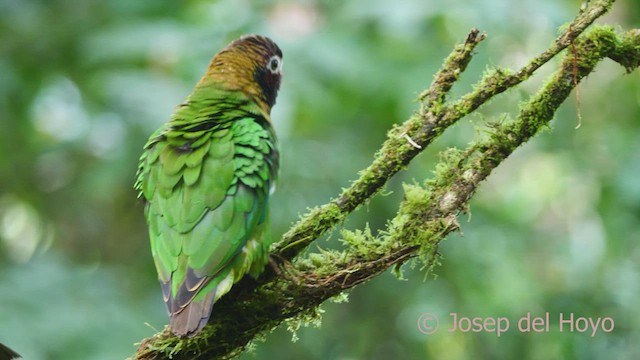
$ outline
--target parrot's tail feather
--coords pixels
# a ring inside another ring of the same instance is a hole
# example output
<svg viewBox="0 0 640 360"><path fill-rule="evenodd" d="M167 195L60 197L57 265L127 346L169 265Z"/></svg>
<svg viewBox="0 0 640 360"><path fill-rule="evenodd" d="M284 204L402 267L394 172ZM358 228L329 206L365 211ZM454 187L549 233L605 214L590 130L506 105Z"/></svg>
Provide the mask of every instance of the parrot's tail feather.
<svg viewBox="0 0 640 360"><path fill-rule="evenodd" d="M215 290L207 294L204 299L197 301L193 301L179 311L171 316L170 323L170 330L177 336L182 337L187 336L192 337L202 329L207 323L210 317L214 300Z"/></svg>
<svg viewBox="0 0 640 360"><path fill-rule="evenodd" d="M161 282L161 286L163 295L163 299L166 305L166 307L170 315L174 311L173 307L173 303L171 295L171 283L172 282L169 281L165 282Z"/></svg>
<svg viewBox="0 0 640 360"><path fill-rule="evenodd" d="M193 290L189 288L189 280L182 284L177 296L168 300L167 305L170 310L170 328L173 333L180 337L188 336L191 337L200 331L207 323L210 317L213 305L221 296L229 292L234 282L234 272L233 269L221 274L224 278L211 280L207 277L200 281L199 279ZM190 269L187 270L187 281L190 276L196 277L195 273ZM198 294L205 294L204 298L200 298ZM199 300L194 300L197 295Z"/></svg>

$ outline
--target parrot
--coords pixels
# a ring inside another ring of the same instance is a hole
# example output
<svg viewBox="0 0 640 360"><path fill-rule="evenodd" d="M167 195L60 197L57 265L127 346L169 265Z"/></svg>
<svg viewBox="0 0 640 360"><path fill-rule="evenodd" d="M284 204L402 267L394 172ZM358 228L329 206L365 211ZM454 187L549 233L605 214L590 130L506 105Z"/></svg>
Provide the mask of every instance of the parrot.
<svg viewBox="0 0 640 360"><path fill-rule="evenodd" d="M210 318L214 303L247 273L257 279L269 261L270 233L269 198L275 188L279 167L279 152L270 114L275 103L282 77L282 51L270 38L256 34L243 36L229 44L213 57L204 74L185 101L176 107L168 121L150 136L140 157L134 187L143 203L145 216L148 226L151 250L169 317L169 330L178 337L192 337L201 331Z"/></svg>

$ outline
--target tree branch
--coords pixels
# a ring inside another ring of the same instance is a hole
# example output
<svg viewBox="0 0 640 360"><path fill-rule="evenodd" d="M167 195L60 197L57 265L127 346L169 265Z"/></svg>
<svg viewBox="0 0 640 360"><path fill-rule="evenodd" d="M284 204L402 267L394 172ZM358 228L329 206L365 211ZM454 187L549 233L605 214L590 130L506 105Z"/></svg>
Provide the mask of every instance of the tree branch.
<svg viewBox="0 0 640 360"><path fill-rule="evenodd" d="M614 0L591 2L555 41L552 46L516 73L511 74L503 70L494 70L480 81L472 92L451 103L446 102L447 95L470 61L475 48L486 36L473 29L464 43L457 45L435 77L430 87L421 94L419 111L403 124L390 129L387 139L371 164L352 185L337 198L307 214L285 234L272 253L281 261L281 272L268 271L257 282L246 277L214 306L214 315L205 329L194 338L180 339L172 336L167 329L142 342L135 359L196 359L229 358L241 353L251 340L288 319L302 316L306 321L316 316L317 306L326 300L416 256L428 267L438 261L437 246L448 233L458 230L457 215L465 210L479 183L516 149L549 123L555 112L579 81L590 73L601 59L609 57L631 71L640 65L640 31L634 30L618 36L611 27L597 26L585 33L585 29L609 9ZM572 47L551 79L526 104L521 105L518 118L492 126L489 136L472 143L464 150L450 149L444 152L433 179L422 185L405 185L405 198L385 231L375 236L367 229L360 231L342 231L342 240L348 247L343 251L330 250L298 256L301 251L381 189L388 179L403 168L449 126L476 109L494 96L524 81L572 42Z"/></svg>
<svg viewBox="0 0 640 360"><path fill-rule="evenodd" d="M430 87L421 94L421 110L401 125L391 129L385 142L370 166L361 172L360 178L355 181L336 198L327 204L313 210L294 225L283 237L275 252L284 258L291 259L312 242L334 226L344 220L346 216L378 192L390 178L403 168L447 128L485 103L493 97L526 80L539 68L568 46L571 42L599 17L608 11L615 0L596 0L579 14L562 34L556 38L552 46L514 74L498 69L484 78L473 91L452 104L444 104L445 97L471 60L472 52L485 35L479 35L477 30L472 30L463 44L457 45L435 77ZM407 141L404 135L408 136L418 147Z"/></svg>

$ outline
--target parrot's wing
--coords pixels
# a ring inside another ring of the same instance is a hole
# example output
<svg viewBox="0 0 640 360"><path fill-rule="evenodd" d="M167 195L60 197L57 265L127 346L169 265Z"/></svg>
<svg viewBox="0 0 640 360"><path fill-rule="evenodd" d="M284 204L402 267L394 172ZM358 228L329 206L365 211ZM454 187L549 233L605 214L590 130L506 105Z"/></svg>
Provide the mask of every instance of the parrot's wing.
<svg viewBox="0 0 640 360"><path fill-rule="evenodd" d="M248 250L239 264L229 264L250 240L257 240L250 248L257 248L261 231L256 231L267 219L267 195L274 166L268 154L275 153L274 145L264 139L272 135L252 119L241 119L206 131L184 132L173 138L167 133L150 142L142 157L137 186L147 201L146 216L149 224L152 252L163 289L164 298L172 318L195 300L201 308L199 316L208 318L212 302L228 291L233 284L252 267L253 257L265 256L260 250L255 254Z"/></svg>

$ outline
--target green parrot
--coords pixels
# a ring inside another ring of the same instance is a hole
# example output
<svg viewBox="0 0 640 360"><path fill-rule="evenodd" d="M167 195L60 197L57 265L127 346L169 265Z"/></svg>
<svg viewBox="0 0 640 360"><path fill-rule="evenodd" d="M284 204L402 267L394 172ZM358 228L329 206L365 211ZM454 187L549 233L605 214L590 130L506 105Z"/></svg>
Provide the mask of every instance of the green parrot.
<svg viewBox="0 0 640 360"><path fill-rule="evenodd" d="M145 203L145 215L148 225L152 252L170 321L169 328L177 336L193 336L203 328L211 315L213 304L247 273L257 278L268 262L271 239L269 228L269 197L274 188L278 172L279 160L275 133L271 123L270 112L275 103L282 76L282 52L271 39L257 35L248 35L232 42L213 58L204 74L184 103L178 106L168 122L150 137L140 158L135 188Z"/></svg>

